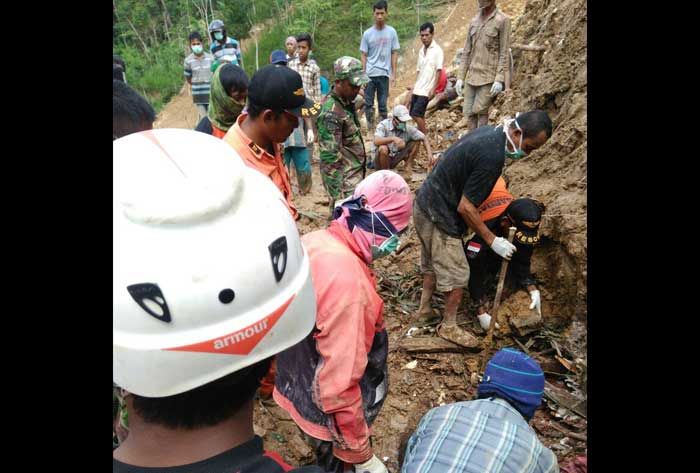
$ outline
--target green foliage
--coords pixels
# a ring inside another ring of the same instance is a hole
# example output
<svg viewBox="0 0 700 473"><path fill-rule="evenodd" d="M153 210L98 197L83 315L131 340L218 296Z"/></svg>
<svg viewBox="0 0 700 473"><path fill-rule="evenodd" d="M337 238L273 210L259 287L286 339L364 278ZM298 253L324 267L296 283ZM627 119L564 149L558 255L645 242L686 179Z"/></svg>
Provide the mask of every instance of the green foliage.
<svg viewBox="0 0 700 473"><path fill-rule="evenodd" d="M241 41L245 39L246 45L243 62L248 75L255 72L256 56L255 43L249 34L252 26L264 24L263 31L258 40L258 62L261 67L269 63L269 55L273 49L283 49L286 36L307 32L314 38L314 57L322 69L331 70L333 61L340 56L349 55L360 58L359 47L362 32L373 24L372 10L373 0L113 0L113 52L122 56L126 62L128 82L148 99L158 112L184 84L183 60L190 53L187 35L195 29L204 37L205 50L209 48L208 22L218 18L225 22L229 35ZM416 9L416 0L390 0L388 23L396 29L402 46L418 32L419 21ZM418 0L421 5L420 22L434 20L434 15L430 9L432 0Z"/></svg>

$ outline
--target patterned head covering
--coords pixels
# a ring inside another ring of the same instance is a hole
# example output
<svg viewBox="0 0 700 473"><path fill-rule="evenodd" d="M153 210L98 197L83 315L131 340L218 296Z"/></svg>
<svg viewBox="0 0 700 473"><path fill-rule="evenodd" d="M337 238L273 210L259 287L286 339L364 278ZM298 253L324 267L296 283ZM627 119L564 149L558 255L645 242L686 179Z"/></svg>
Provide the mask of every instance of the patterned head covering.
<svg viewBox="0 0 700 473"><path fill-rule="evenodd" d="M388 170L380 170L368 176L357 185L351 199L336 207L334 215L337 221L347 226L351 231L363 254L365 260L368 264L372 262L371 246L373 242L378 246L392 235L388 230L398 233L402 231L408 226L412 212L412 196L409 186L399 174ZM374 235L371 229L374 224Z"/></svg>
<svg viewBox="0 0 700 473"><path fill-rule="evenodd" d="M226 67L237 67L232 65L227 65L217 68L211 80L210 99L208 110L208 115L210 122L223 131L227 131L233 125L245 106L245 102L238 102L228 95L221 82L220 75L222 70Z"/></svg>
<svg viewBox="0 0 700 473"><path fill-rule="evenodd" d="M341 80L348 79L353 86L360 86L369 83L369 78L363 70L361 62L356 58L348 56L344 56L337 59L334 63L334 70L336 79Z"/></svg>

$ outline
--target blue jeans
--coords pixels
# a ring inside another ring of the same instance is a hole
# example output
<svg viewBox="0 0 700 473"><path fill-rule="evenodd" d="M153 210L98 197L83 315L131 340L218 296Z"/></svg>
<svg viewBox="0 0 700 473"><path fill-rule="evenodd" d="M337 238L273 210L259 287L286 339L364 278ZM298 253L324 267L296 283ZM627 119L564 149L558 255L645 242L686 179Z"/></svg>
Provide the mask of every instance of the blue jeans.
<svg viewBox="0 0 700 473"><path fill-rule="evenodd" d="M370 82L366 85L365 92L365 114L370 130L374 124L374 96L376 90L379 113L382 120L388 117L387 108L387 102L389 91L389 77L383 76L376 77L370 77Z"/></svg>

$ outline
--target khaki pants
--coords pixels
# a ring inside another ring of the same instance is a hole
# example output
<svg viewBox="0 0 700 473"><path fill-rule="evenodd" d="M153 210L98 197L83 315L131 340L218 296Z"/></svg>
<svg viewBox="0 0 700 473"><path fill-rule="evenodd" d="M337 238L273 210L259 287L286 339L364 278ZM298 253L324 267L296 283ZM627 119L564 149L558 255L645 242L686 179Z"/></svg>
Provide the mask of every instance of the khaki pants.
<svg viewBox="0 0 700 473"><path fill-rule="evenodd" d="M436 283L436 289L441 292L448 292L456 288L464 288L468 287L470 271L466 256L463 247L462 239L452 237L440 230L420 208L414 199L413 208L413 216L416 232L421 243L421 273L435 273Z"/></svg>
<svg viewBox="0 0 700 473"><path fill-rule="evenodd" d="M493 97L491 97L490 90L493 84L491 83L480 86L472 86L464 82L463 91L463 95L464 99L463 104L463 113L464 117L481 114L487 114L489 108L493 101Z"/></svg>

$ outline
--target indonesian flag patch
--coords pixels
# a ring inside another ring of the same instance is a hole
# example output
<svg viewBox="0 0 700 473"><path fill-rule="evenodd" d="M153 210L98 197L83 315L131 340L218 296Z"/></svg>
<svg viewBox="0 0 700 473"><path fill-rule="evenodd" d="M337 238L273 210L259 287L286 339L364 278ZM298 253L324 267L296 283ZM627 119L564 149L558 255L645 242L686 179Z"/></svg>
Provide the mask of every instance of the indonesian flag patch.
<svg viewBox="0 0 700 473"><path fill-rule="evenodd" d="M474 258L480 252L481 248L481 244L474 242L470 241L467 246L467 252L469 257Z"/></svg>

